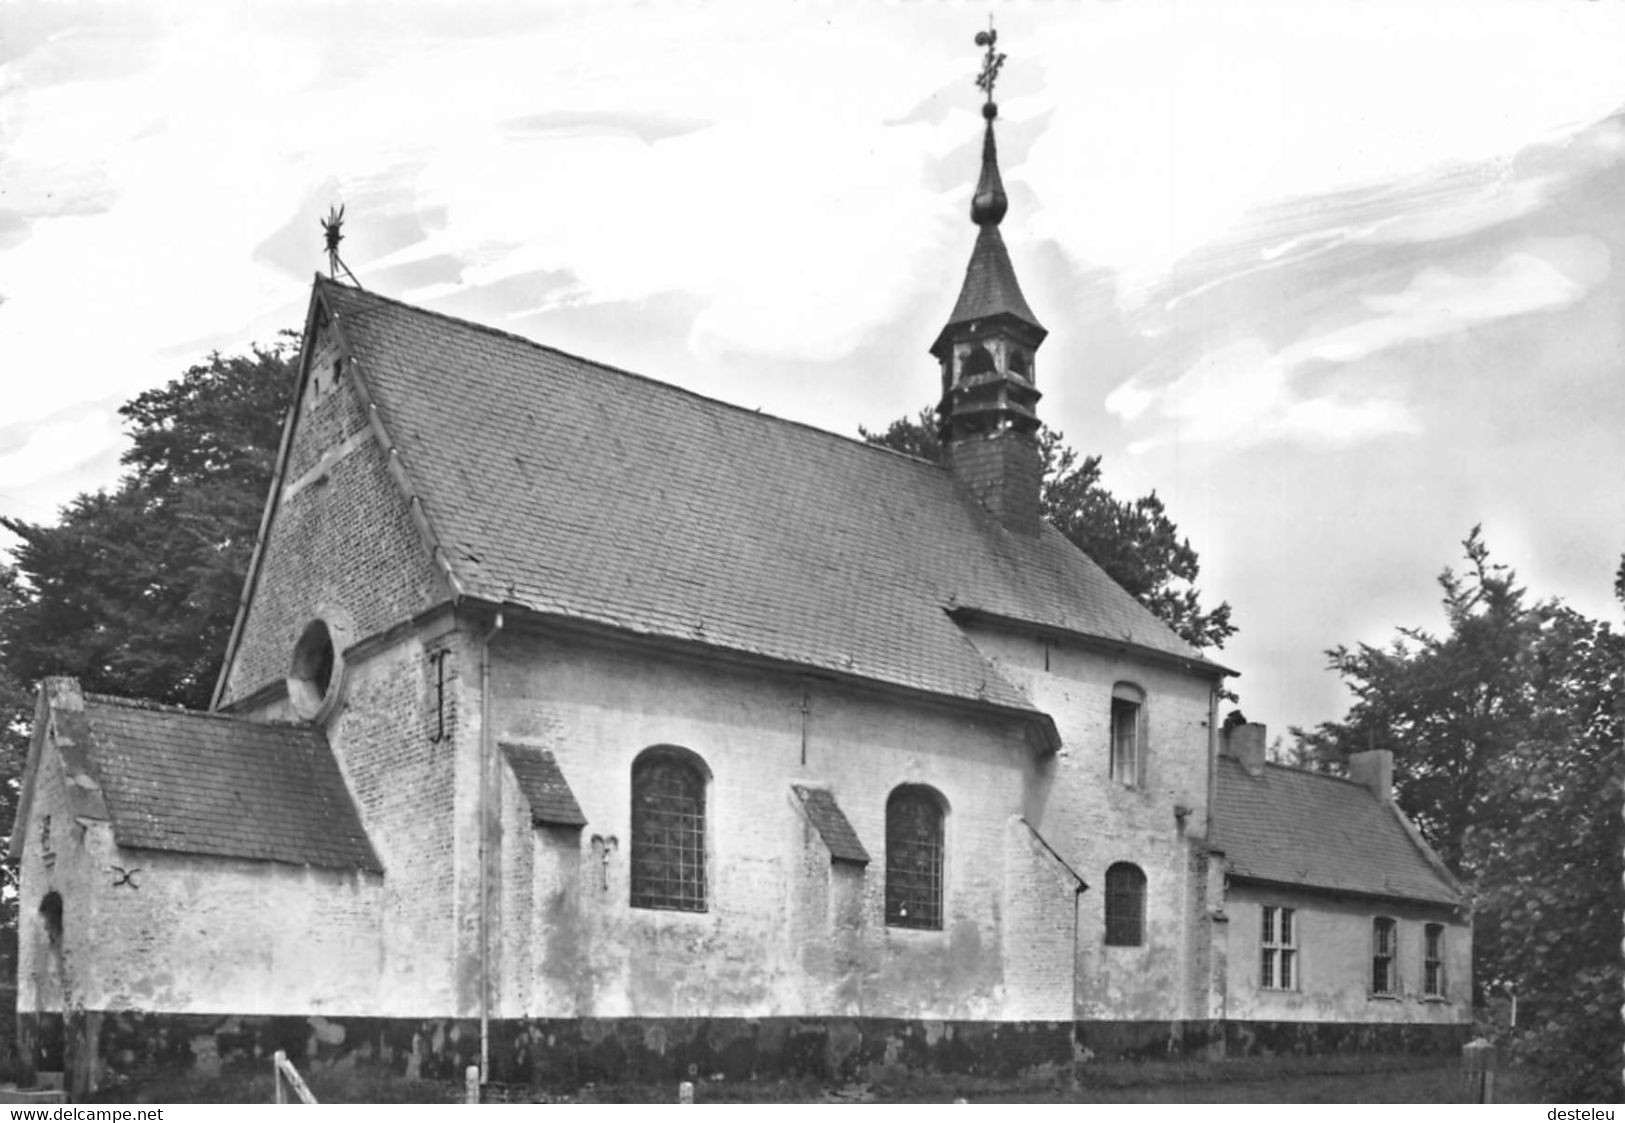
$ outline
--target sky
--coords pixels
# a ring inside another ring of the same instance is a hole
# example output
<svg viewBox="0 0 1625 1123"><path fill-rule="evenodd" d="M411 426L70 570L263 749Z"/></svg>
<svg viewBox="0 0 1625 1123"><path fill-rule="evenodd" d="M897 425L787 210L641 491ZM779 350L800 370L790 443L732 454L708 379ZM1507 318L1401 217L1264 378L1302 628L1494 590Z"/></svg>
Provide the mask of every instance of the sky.
<svg viewBox="0 0 1625 1123"><path fill-rule="evenodd" d="M312 275L325 267L319 217L345 206L343 260L368 289L848 436L934 403L937 373L926 351L953 305L975 235L967 213L980 149L977 32L994 19L1007 60L997 88L999 156L1011 206L1002 230L1030 304L1050 332L1037 360L1041 415L1079 451L1102 454L1105 485L1124 499L1155 490L1201 557L1204 600L1231 603L1239 632L1221 652L1248 717L1276 733L1341 717L1349 700L1323 654L1335 644L1387 643L1399 626L1443 628L1436 579L1474 525L1535 594L1617 622L1610 590L1625 530L1625 180L1625 3L1132 3L1041 4L703 3L0 1L0 514L46 523L78 492L116 486L125 439L117 406L217 351L230 354L302 324Z"/></svg>

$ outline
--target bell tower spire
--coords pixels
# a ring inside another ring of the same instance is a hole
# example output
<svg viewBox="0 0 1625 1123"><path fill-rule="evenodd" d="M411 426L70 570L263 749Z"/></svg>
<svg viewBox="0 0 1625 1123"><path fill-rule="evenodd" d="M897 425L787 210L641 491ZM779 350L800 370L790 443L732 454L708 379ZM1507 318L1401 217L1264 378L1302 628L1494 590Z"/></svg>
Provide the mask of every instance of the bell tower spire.
<svg viewBox="0 0 1625 1123"><path fill-rule="evenodd" d="M959 297L947 322L930 349L941 369L942 395L937 412L947 462L976 498L1010 530L1036 535L1040 525L1039 500L1042 465L1036 434L1039 426L1034 355L1047 334L1026 302L998 228L1009 207L998 165L994 127L998 111L992 92L1006 55L996 51L997 32L991 29L978 33L974 42L986 50L977 83L986 95L981 114L985 121L980 174L971 200L971 220L979 229Z"/></svg>

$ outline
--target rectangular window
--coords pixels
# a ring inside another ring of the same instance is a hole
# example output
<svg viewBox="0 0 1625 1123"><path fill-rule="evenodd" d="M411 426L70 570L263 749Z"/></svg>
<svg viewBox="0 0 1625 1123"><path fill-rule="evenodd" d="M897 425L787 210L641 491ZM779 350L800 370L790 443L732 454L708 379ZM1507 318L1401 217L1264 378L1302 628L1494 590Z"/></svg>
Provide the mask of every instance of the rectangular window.
<svg viewBox="0 0 1625 1123"><path fill-rule="evenodd" d="M1264 906L1262 910L1262 926L1260 984L1262 988L1288 990L1295 989L1297 985L1295 924L1295 909L1276 906Z"/></svg>
<svg viewBox="0 0 1625 1123"><path fill-rule="evenodd" d="M1372 973L1372 994L1377 995L1394 995L1397 990L1397 980L1394 965L1396 941L1396 922L1390 918L1378 917L1373 922Z"/></svg>
<svg viewBox="0 0 1625 1123"><path fill-rule="evenodd" d="M1131 700L1118 697L1112 700L1112 740L1111 773L1112 778L1128 786L1136 786L1139 778L1139 732L1141 708L1139 704Z"/></svg>
<svg viewBox="0 0 1625 1123"><path fill-rule="evenodd" d="M1444 997L1446 992L1443 961L1444 929L1443 924L1428 924L1424 931L1424 992L1427 997Z"/></svg>

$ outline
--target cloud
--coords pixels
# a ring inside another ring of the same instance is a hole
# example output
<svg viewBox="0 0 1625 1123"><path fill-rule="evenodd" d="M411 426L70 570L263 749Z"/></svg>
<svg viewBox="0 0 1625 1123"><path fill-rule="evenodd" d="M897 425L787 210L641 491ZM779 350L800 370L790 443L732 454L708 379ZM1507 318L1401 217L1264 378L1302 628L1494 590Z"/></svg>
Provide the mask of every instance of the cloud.
<svg viewBox="0 0 1625 1123"><path fill-rule="evenodd" d="M1121 384L1106 398L1106 409L1127 422L1156 424L1162 431L1134 442L1133 451L1145 451L1177 440L1248 446L1271 440L1287 440L1316 447L1340 447L1388 435L1420 434L1422 425L1402 401L1379 394L1345 374L1324 381L1319 394L1307 392L1297 382L1305 370L1348 366L1386 351L1464 331L1476 325L1572 305L1610 274L1608 247L1593 237L1529 240L1482 275L1459 273L1433 266L1418 271L1402 291L1361 295L1357 305L1373 315L1277 349L1252 336L1207 351L1172 381L1160 387L1139 376Z"/></svg>
<svg viewBox="0 0 1625 1123"><path fill-rule="evenodd" d="M5 480L8 489L30 490L51 477L60 475L123 444L122 422L115 411L92 406L88 409L65 412L45 423L29 428L20 443L0 454L0 480Z"/></svg>
<svg viewBox="0 0 1625 1123"><path fill-rule="evenodd" d="M1572 262L1579 278L1572 277L1539 253L1527 251L1512 252L1486 274L1471 277L1433 266L1421 270L1402 293L1363 295L1361 305L1379 315L1302 342L1288 349L1289 361L1295 364L1313 359L1346 364L1396 346L1455 333L1479 323L1572 304L1609 273L1608 250L1599 239L1587 238L1543 240L1545 251Z"/></svg>

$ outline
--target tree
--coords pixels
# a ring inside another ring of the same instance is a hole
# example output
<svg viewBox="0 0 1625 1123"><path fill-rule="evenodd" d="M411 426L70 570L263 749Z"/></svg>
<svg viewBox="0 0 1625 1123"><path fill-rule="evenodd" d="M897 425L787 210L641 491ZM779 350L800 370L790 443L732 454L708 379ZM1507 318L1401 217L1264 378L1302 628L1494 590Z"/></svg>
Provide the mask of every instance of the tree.
<svg viewBox="0 0 1625 1123"><path fill-rule="evenodd" d="M1619 954L1625 893L1620 824L1625 692L1625 637L1554 600L1530 604L1511 570L1493 563L1478 527L1463 542L1468 568L1462 575L1447 569L1439 578L1449 631L1441 636L1408 627L1387 647L1333 648L1326 654L1356 698L1345 720L1294 733L1299 759L1336 771L1349 753L1375 746L1393 750L1396 801L1469 887L1474 910L1474 977L1479 996L1510 987L1518 996L1520 1017L1510 1048L1552 1100L1618 1099L1621 1047L1625 1039L1618 1012L1622 979ZM1615 592L1625 604L1624 563Z"/></svg>
<svg viewBox="0 0 1625 1123"><path fill-rule="evenodd" d="M1193 646L1219 649L1235 631L1228 602L1204 612L1195 583L1199 573L1199 556L1166 513L1164 505L1155 492L1131 501L1120 501L1101 485L1101 457L1083 457L1066 445L1062 433L1045 428L1038 436L1044 466L1041 506L1044 517L1103 568L1118 583ZM859 433L868 442L938 463L943 455L931 408L915 416L897 419L877 433L860 426Z"/></svg>
<svg viewBox="0 0 1625 1123"><path fill-rule="evenodd" d="M1486 782L1496 761L1509 750L1528 718L1533 695L1527 665L1551 605L1526 606L1525 592L1509 569L1492 563L1477 526L1463 543L1469 567L1464 575L1447 568L1438 577L1450 633L1441 638L1417 628L1403 628L1388 647L1338 645L1327 652L1329 667L1340 675L1356 699L1343 722L1324 723L1311 733L1294 728L1297 762L1323 770L1338 771L1349 754L1373 747L1393 749L1396 801L1455 873L1470 873L1463 863L1463 835L1485 812Z"/></svg>
<svg viewBox="0 0 1625 1123"><path fill-rule="evenodd" d="M140 394L119 411L131 423L131 447L121 460L129 469L115 491L79 495L51 526L0 517L0 524L20 538L10 587L12 603L0 605L0 667L13 683L30 685L48 674L75 674L87 690L132 695L196 707L206 707L223 657L274 466L283 418L292 398L294 371L288 344L229 358L216 354L163 387Z"/></svg>

